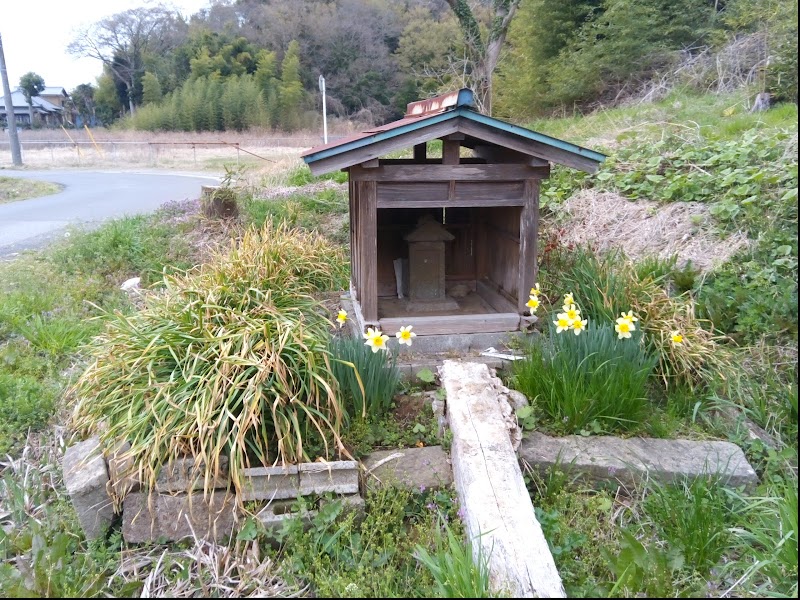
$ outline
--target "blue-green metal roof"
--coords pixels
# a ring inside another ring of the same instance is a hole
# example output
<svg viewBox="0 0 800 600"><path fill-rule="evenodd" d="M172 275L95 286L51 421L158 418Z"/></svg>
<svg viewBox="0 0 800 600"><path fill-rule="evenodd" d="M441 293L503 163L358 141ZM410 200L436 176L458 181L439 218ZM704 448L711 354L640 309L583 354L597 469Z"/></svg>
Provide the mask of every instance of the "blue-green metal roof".
<svg viewBox="0 0 800 600"><path fill-rule="evenodd" d="M404 134L420 130L435 124L458 118L464 118L526 139L531 140L601 163L606 157L601 153L491 117L479 113L462 104L449 110L428 116L406 118L343 140L332 142L327 145L310 149L302 155L304 160L308 164L344 153Z"/></svg>

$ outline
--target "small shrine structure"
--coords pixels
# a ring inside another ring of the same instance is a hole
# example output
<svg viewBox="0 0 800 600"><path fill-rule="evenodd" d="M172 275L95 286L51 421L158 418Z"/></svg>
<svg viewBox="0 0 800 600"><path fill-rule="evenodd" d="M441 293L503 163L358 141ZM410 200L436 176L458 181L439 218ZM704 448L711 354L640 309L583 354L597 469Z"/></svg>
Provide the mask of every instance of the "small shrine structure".
<svg viewBox="0 0 800 600"><path fill-rule="evenodd" d="M314 176L342 169L349 173L350 248L351 252L351 294L359 327L377 327L391 336L403 325L412 325L418 335L506 332L520 329L527 311L529 292L537 278L540 180L549 177L551 162L592 173L605 158L603 154L475 112L472 90L462 89L457 92L409 104L404 118L309 150L302 155ZM389 154L413 148L411 158L384 158Z"/></svg>

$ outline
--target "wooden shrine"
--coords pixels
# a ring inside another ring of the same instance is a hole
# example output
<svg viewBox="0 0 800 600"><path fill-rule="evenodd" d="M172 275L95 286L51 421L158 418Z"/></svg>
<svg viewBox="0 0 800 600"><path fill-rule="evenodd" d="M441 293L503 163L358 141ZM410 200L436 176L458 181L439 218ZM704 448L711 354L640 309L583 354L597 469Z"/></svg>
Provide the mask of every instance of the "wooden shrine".
<svg viewBox="0 0 800 600"><path fill-rule="evenodd" d="M391 336L402 326L413 325L418 335L518 331L530 290L536 280L540 180L549 176L551 162L593 173L605 155L473 111L473 92L464 89L450 94L410 104L403 119L307 151L302 155L314 176L341 169L349 172L349 196L351 263L351 293L360 327L377 326ZM413 147L413 158L381 158L387 154ZM428 143L441 139L441 156L434 157Z"/></svg>

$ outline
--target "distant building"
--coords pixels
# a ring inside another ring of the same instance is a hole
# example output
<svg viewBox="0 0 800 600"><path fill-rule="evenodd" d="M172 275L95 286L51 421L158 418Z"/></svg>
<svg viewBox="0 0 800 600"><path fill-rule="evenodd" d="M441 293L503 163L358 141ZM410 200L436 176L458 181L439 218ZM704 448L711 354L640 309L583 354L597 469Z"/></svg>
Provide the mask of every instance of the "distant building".
<svg viewBox="0 0 800 600"><path fill-rule="evenodd" d="M32 98L34 124L49 127L56 127L65 123L65 112L64 105L69 96L63 88L50 86L45 88L41 94ZM14 116L13 120L21 127L27 127L31 126L29 105L22 90L18 88L11 93ZM0 121L7 123L9 121L4 103L0 103Z"/></svg>

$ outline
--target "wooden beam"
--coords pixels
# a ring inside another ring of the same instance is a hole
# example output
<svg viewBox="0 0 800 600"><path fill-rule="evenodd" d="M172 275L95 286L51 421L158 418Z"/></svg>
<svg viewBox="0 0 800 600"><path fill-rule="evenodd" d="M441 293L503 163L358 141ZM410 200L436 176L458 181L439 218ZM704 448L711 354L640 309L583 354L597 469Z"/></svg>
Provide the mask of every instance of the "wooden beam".
<svg viewBox="0 0 800 600"><path fill-rule="evenodd" d="M599 167L599 163L593 160L553 146L498 130L480 123L460 117L457 121L458 130L464 132L468 135L482 140L526 154L561 164L593 174Z"/></svg>
<svg viewBox="0 0 800 600"><path fill-rule="evenodd" d="M465 133L458 132L445 136L444 136L443 140L452 141L463 141L466 137Z"/></svg>
<svg viewBox="0 0 800 600"><path fill-rule="evenodd" d="M414 162L420 163L425 161L427 157L426 153L427 151L427 143L422 143L420 144L416 144L413 149L413 158Z"/></svg>
<svg viewBox="0 0 800 600"><path fill-rule="evenodd" d="M381 158L379 161L381 166L398 165L416 165L420 164L437 165L442 165L442 158L427 158L422 161L418 161L412 158L405 158L393 159ZM487 164L486 160L482 158L470 157L461 157L460 164Z"/></svg>
<svg viewBox="0 0 800 600"><path fill-rule="evenodd" d="M520 219L520 247L519 260L518 309L521 314L528 310L526 304L529 298L529 293L536 281L538 276L537 252L539 217L539 180L526 180L525 185L525 203L522 209Z"/></svg>
<svg viewBox="0 0 800 600"><path fill-rule="evenodd" d="M488 163L513 164L525 164L530 166L549 167L550 163L544 159L519 152L510 149L492 145L478 143L473 145L473 151L476 157L484 158ZM461 145L468 145L466 142Z"/></svg>
<svg viewBox="0 0 800 600"><path fill-rule="evenodd" d="M364 145L354 149L311 162L309 166L312 174L316 176L361 163L381 156L393 151L404 149L456 132L458 119L451 119L376 142L369 143L367 138Z"/></svg>
<svg viewBox="0 0 800 600"><path fill-rule="evenodd" d="M443 165L458 165L460 157L460 142L457 140L453 140L445 138L442 142L443 146L442 151L442 158Z"/></svg>
<svg viewBox="0 0 800 600"><path fill-rule="evenodd" d="M379 167L379 158L375 158L364 162L357 166L363 169L374 169L378 167Z"/></svg>
<svg viewBox="0 0 800 600"><path fill-rule="evenodd" d="M356 183L360 187L358 201L358 223L357 240L359 245L360 279L359 297L365 322L373 322L378 320L377 311L377 183L370 181Z"/></svg>
<svg viewBox="0 0 800 600"><path fill-rule="evenodd" d="M379 321L381 329L385 334L392 336L403 326L412 325L415 332L419 335L483 333L516 331L519 327L520 317L516 312L504 313L436 316L419 316L411 315L400 318L383 318Z"/></svg>
<svg viewBox="0 0 800 600"><path fill-rule="evenodd" d="M357 181L413 182L450 181L518 181L531 179L546 178L549 174L549 166L540 167L533 167L521 164L458 164L454 165L438 164L385 165L375 168L366 169L358 165L351 167L351 177Z"/></svg>
<svg viewBox="0 0 800 600"><path fill-rule="evenodd" d="M453 434L450 452L456 490L468 539L472 541L475 556L479 547L488 564L490 590L495 593L501 592L513 598L562 598L566 596L560 577L524 481L511 437L509 424L503 409L511 411L502 381L491 375L486 364L446 360L439 371L446 394L448 424Z"/></svg>

